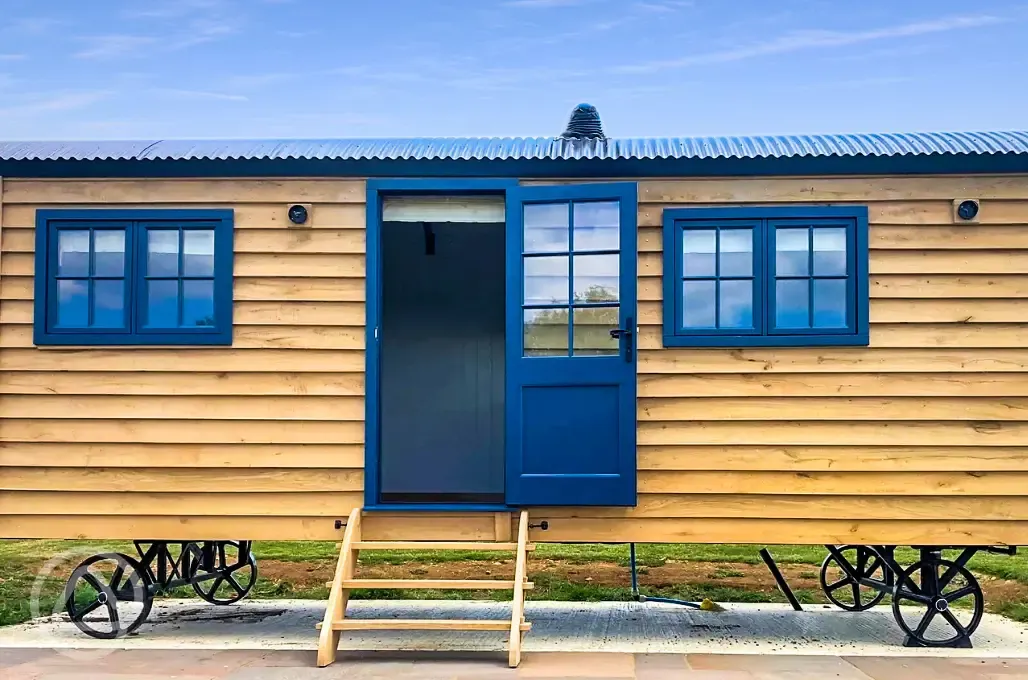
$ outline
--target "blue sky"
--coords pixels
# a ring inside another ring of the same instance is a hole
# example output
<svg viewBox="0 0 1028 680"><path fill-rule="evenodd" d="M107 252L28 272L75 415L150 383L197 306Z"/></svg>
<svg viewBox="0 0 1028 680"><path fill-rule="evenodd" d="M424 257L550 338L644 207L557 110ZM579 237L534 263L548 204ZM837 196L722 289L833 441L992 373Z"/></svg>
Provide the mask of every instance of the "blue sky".
<svg viewBox="0 0 1028 680"><path fill-rule="evenodd" d="M643 136L945 130L1018 129L1028 127L1028 3L1018 0L374 0L0 0L0 139L57 139L554 135L560 132L573 105L584 100L599 107L608 136Z"/></svg>

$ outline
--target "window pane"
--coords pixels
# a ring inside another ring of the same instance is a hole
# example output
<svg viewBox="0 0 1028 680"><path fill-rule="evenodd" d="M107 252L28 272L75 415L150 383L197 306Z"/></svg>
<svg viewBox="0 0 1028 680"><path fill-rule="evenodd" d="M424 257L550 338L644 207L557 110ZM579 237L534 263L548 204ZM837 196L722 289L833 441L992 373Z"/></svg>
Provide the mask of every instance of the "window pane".
<svg viewBox="0 0 1028 680"><path fill-rule="evenodd" d="M715 301L715 281L691 281L685 280L683 284L683 327L688 328L712 328L716 326Z"/></svg>
<svg viewBox="0 0 1028 680"><path fill-rule="evenodd" d="M590 202L573 204L574 236L574 251L597 250L619 250L619 202Z"/></svg>
<svg viewBox="0 0 1028 680"><path fill-rule="evenodd" d="M214 327L214 280L184 280L183 285L183 312L182 327Z"/></svg>
<svg viewBox="0 0 1028 680"><path fill-rule="evenodd" d="M809 239L808 229L778 228L775 234L776 258L776 276L803 276L808 275Z"/></svg>
<svg viewBox="0 0 1028 680"><path fill-rule="evenodd" d="M843 276L847 274L846 228L815 228L813 235L813 274L823 276Z"/></svg>
<svg viewBox="0 0 1028 680"><path fill-rule="evenodd" d="M93 281L93 326L101 328L121 328L125 326L124 311L125 298L124 291L124 279L101 279Z"/></svg>
<svg viewBox="0 0 1028 680"><path fill-rule="evenodd" d="M847 288L845 279L815 279L813 283L814 321L814 326L820 328L845 328L847 324Z"/></svg>
<svg viewBox="0 0 1028 680"><path fill-rule="evenodd" d="M683 277L712 276L716 275L716 230L702 230L684 229L683 234Z"/></svg>
<svg viewBox="0 0 1028 680"><path fill-rule="evenodd" d="M59 280L57 284L58 288L58 301L56 326L62 328L84 328L88 326L88 280Z"/></svg>
<svg viewBox="0 0 1028 680"><path fill-rule="evenodd" d="M752 229L722 229L719 233L719 242L720 276L752 276L753 255L752 251L753 241L753 234Z"/></svg>
<svg viewBox="0 0 1028 680"><path fill-rule="evenodd" d="M178 256L179 230L171 230L149 229L147 233L147 276L178 276Z"/></svg>
<svg viewBox="0 0 1028 680"><path fill-rule="evenodd" d="M781 328L809 328L809 280L776 280L776 296L775 300L776 318L776 327Z"/></svg>
<svg viewBox="0 0 1028 680"><path fill-rule="evenodd" d="M62 230L58 230L58 251L57 276L89 276L89 231L79 230Z"/></svg>
<svg viewBox="0 0 1028 680"><path fill-rule="evenodd" d="M719 328L753 329L753 280L729 280L719 282Z"/></svg>
<svg viewBox="0 0 1028 680"><path fill-rule="evenodd" d="M569 288L569 264L567 256L550 256L546 257L524 257L524 301L525 305L540 304L559 304L568 302Z"/></svg>
<svg viewBox="0 0 1028 680"><path fill-rule="evenodd" d="M619 340L610 336L610 331L620 327L618 307L606 307L602 308L578 308L573 311L573 354L577 356L600 355L615 355L619 353Z"/></svg>
<svg viewBox="0 0 1028 680"><path fill-rule="evenodd" d="M569 311L566 307L555 309L530 309L524 310L524 356L568 356L568 333Z"/></svg>
<svg viewBox="0 0 1028 680"><path fill-rule="evenodd" d="M575 255L574 260L574 283L573 298L576 303L587 302L613 302L619 300L619 255Z"/></svg>
<svg viewBox="0 0 1028 680"><path fill-rule="evenodd" d="M557 252L569 250L569 208L567 203L550 203L548 204L525 204L523 209L524 229L524 252L528 253L541 252Z"/></svg>
<svg viewBox="0 0 1028 680"><path fill-rule="evenodd" d="M119 277L125 274L125 231L120 230L94 230L94 275L103 277L110 276Z"/></svg>
<svg viewBox="0 0 1028 680"><path fill-rule="evenodd" d="M184 230L183 235L184 242L183 247L183 274L187 276L214 276L214 230Z"/></svg>
<svg viewBox="0 0 1028 680"><path fill-rule="evenodd" d="M173 328L178 327L178 280L152 280L147 282L147 326L154 328Z"/></svg>

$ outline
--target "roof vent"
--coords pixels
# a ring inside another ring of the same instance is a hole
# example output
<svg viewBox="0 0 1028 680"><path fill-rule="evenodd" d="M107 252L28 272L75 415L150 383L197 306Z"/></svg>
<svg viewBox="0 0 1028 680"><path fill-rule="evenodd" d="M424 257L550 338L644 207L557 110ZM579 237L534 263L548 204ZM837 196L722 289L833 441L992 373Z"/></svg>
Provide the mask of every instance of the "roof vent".
<svg viewBox="0 0 1028 680"><path fill-rule="evenodd" d="M605 137L598 111L593 105L582 103L575 107L572 112L567 126L561 137L569 139L601 139Z"/></svg>

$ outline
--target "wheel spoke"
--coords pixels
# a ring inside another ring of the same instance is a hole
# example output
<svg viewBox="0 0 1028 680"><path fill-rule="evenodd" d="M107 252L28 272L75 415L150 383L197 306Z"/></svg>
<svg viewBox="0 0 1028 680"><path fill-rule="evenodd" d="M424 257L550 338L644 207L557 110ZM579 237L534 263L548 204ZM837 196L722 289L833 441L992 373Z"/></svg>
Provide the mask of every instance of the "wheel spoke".
<svg viewBox="0 0 1028 680"><path fill-rule="evenodd" d="M930 607L920 622L915 631L915 636L923 638L923 634L927 629L937 612L935 608Z"/></svg>
<svg viewBox="0 0 1028 680"><path fill-rule="evenodd" d="M112 591L117 592L121 584L121 580L124 574L124 569L122 565L118 564L111 577L109 586Z"/></svg>
<svg viewBox="0 0 1028 680"><path fill-rule="evenodd" d="M210 589L209 594L211 597L215 597L217 591L220 586L225 580L223 576L219 575L213 582Z"/></svg>
<svg viewBox="0 0 1028 680"><path fill-rule="evenodd" d="M98 594L102 593L106 593L106 589L92 573L85 571L82 575L82 579L94 589Z"/></svg>
<svg viewBox="0 0 1028 680"><path fill-rule="evenodd" d="M101 602L98 600L94 600L86 606L79 611L75 612L75 617L81 620L86 616L91 613L97 609L101 606Z"/></svg>
<svg viewBox="0 0 1028 680"><path fill-rule="evenodd" d="M957 633L961 637L967 637L967 631L958 619L953 614L950 610L947 609L942 612L943 617Z"/></svg>
<svg viewBox="0 0 1028 680"><path fill-rule="evenodd" d="M120 621L116 605L116 601L112 599L108 599L105 605L109 615L112 628L112 632L116 633L120 632L121 628Z"/></svg>
<svg viewBox="0 0 1028 680"><path fill-rule="evenodd" d="M880 559L876 555L866 566L864 571L859 576L866 577L870 577L879 567L881 563Z"/></svg>
<svg viewBox="0 0 1028 680"><path fill-rule="evenodd" d="M231 585L239 595L243 595L244 590L234 578L231 573L225 575L225 578Z"/></svg>
<svg viewBox="0 0 1028 680"><path fill-rule="evenodd" d="M907 584L914 585L907 578L907 583L898 588L894 596L894 600L901 600L905 599L925 605L932 605L932 599L920 593L916 593L909 590L904 589Z"/></svg>
<svg viewBox="0 0 1028 680"><path fill-rule="evenodd" d="M960 567L954 563L937 581L938 589L938 593L941 594L953 579L960 571Z"/></svg>
<svg viewBox="0 0 1028 680"><path fill-rule="evenodd" d="M951 603L962 598L975 593L977 589L972 585L968 585L951 593L943 595L944 599L949 603Z"/></svg>
<svg viewBox="0 0 1028 680"><path fill-rule="evenodd" d="M847 577L844 578L836 582L825 587L826 592L833 592L838 589L848 584L851 580Z"/></svg>
<svg viewBox="0 0 1028 680"><path fill-rule="evenodd" d="M860 587L857 581L852 581L852 592L854 606L855 605L859 607L861 604Z"/></svg>

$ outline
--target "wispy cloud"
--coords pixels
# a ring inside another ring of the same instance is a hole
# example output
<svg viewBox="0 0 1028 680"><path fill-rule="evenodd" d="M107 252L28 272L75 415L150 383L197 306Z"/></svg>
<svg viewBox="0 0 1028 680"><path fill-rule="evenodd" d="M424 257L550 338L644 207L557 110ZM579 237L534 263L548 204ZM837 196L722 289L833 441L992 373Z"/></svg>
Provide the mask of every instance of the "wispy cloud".
<svg viewBox="0 0 1028 680"><path fill-rule="evenodd" d="M150 19L172 19L190 15L199 12L208 12L214 10L222 10L225 6L224 0L152 0L146 3L140 3L126 11L124 15L129 18Z"/></svg>
<svg viewBox="0 0 1028 680"><path fill-rule="evenodd" d="M4 27L8 32L19 35L40 35L51 31L65 24L62 20L50 17L21 17L7 20Z"/></svg>
<svg viewBox="0 0 1028 680"><path fill-rule="evenodd" d="M242 102L246 102L250 99L244 95L219 92L195 90L171 88L154 88L149 91L159 96L176 99L193 100L208 100Z"/></svg>
<svg viewBox="0 0 1028 680"><path fill-rule="evenodd" d="M597 0L507 0L504 5L510 7L533 9L540 9L588 4Z"/></svg>
<svg viewBox="0 0 1028 680"><path fill-rule="evenodd" d="M0 61L19 61L27 59L27 55L19 53L0 53Z"/></svg>
<svg viewBox="0 0 1028 680"><path fill-rule="evenodd" d="M110 90L87 90L83 91L45 93L34 93L24 96L20 101L0 107L0 116L26 116L82 109L92 105L112 95Z"/></svg>
<svg viewBox="0 0 1028 680"><path fill-rule="evenodd" d="M691 0L648 0L634 3L632 8L646 12L666 14L673 13L685 8L694 6L695 3Z"/></svg>
<svg viewBox="0 0 1028 680"><path fill-rule="evenodd" d="M151 36L120 34L85 36L79 39L87 44L85 48L73 54L74 58L85 59L107 59L124 56L135 53L142 48L150 46L156 43L157 39Z"/></svg>
<svg viewBox="0 0 1028 680"><path fill-rule="evenodd" d="M1004 23L1007 19L989 15L956 16L861 31L840 31L812 30L791 32L773 40L737 48L690 55L675 59L652 61L620 66L613 69L616 74L642 74L709 64L735 62L753 58L821 48L836 48L883 40L905 38Z"/></svg>

